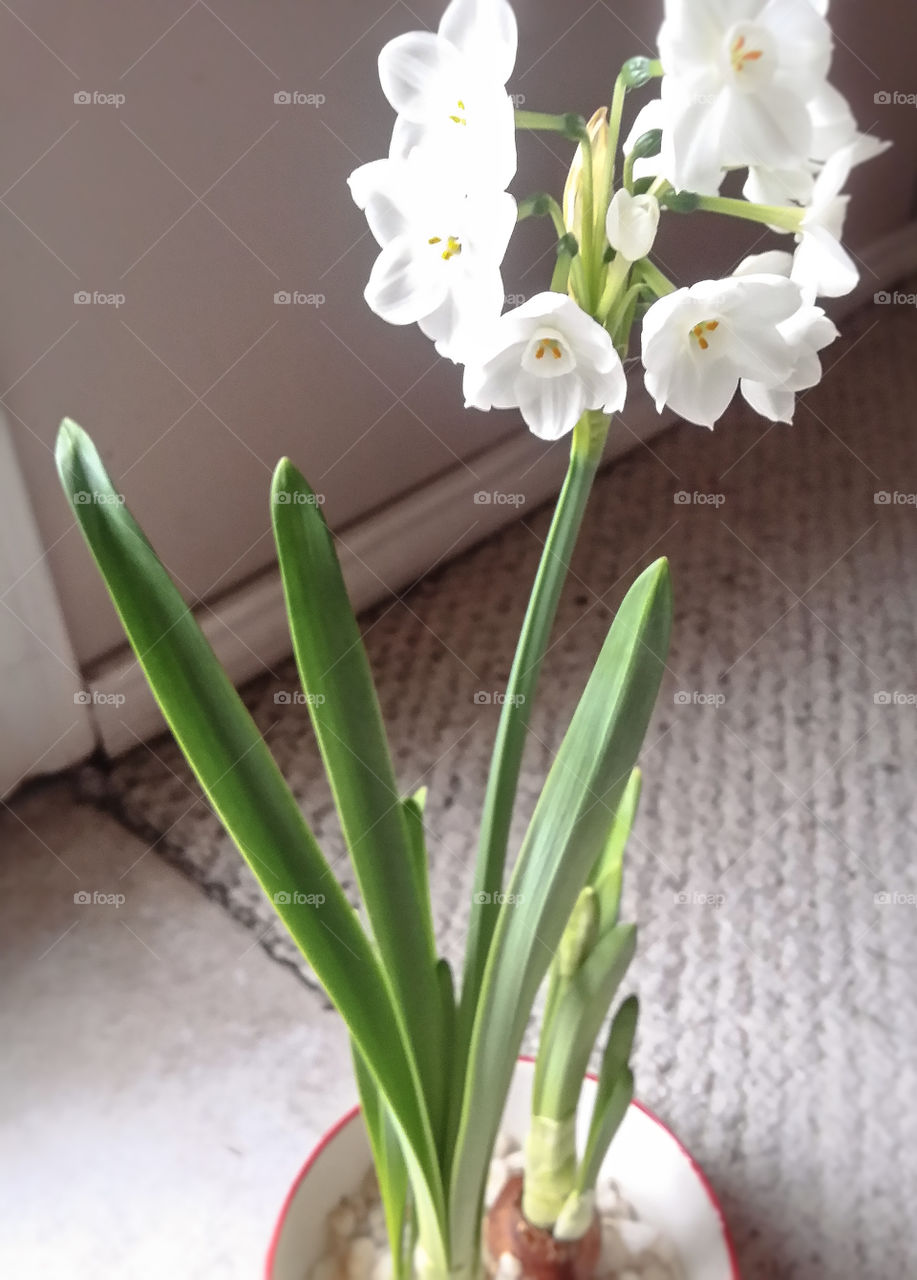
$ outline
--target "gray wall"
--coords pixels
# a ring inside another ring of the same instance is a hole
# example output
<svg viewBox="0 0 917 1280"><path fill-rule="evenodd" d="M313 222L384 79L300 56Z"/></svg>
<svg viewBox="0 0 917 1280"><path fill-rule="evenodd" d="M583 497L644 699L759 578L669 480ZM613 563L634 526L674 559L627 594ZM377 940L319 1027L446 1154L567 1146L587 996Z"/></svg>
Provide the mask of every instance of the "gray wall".
<svg viewBox="0 0 917 1280"><path fill-rule="evenodd" d="M369 315L360 295L374 251L344 183L352 166L385 152L391 118L375 78L375 55L384 40L418 23L405 4L371 7L355 0L320 5L308 0L157 0L156 4L94 0L19 0L22 22L0 9L5 65L0 92L5 138L0 234L5 299L0 336L0 376L19 451L78 656L87 663L120 643L120 630L57 490L50 451L57 423L67 413L92 430L132 506L190 599L219 594L272 561L266 488L274 460L289 452L327 497L326 513L338 528L517 429L512 416L464 414L457 375L414 330L397 334ZM866 245L907 221L913 212L917 110L873 105L879 88L916 92L917 12L892 0L838 0L837 78L854 101L861 124L900 144L862 175L850 229L853 245ZM660 5L640 0L576 7L519 0L523 40L513 88L534 108L592 110L607 93L621 58L649 48ZM722 225L687 219L676 223L685 243L660 245L667 261L689 263L692 275L730 267L745 242ZM518 191L562 186L567 150L563 145L525 137ZM546 278L525 266L545 248L544 228L526 226L511 251L507 290L536 291ZM295 289L327 298L321 307L274 305L274 291ZM274 105L278 89L326 95L324 106ZM79 290L125 295L122 307L74 304ZM73 103L77 92L124 94L122 106ZM411 0L416 17L434 26L442 4Z"/></svg>

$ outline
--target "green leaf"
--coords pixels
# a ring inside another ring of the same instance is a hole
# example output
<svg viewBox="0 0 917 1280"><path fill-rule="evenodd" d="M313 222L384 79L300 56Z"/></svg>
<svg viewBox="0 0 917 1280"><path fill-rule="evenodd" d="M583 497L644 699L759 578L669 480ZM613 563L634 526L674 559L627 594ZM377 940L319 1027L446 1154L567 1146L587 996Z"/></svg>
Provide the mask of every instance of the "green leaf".
<svg viewBox="0 0 917 1280"><path fill-rule="evenodd" d="M374 1077L356 1045L352 1041L352 1056L363 1116L371 1146L379 1187L393 1263L393 1276L398 1280L406 1274L405 1228L410 1186L407 1167L391 1118L381 1097Z"/></svg>
<svg viewBox="0 0 917 1280"><path fill-rule="evenodd" d="M577 1174L576 1189L579 1193L589 1190L594 1190L600 1169L608 1149L633 1097L634 1081L628 1065L636 1033L639 1011L637 996L632 996L623 1002L612 1024L601 1065L591 1120L583 1157Z"/></svg>
<svg viewBox="0 0 917 1280"><path fill-rule="evenodd" d="M240 850L341 1015L376 1081L428 1186L431 1200L442 1216L441 1183L428 1116L417 1091L411 1060L401 1036L393 999L370 942L327 863L255 725L182 598L110 480L91 440L77 424L65 419L58 436L56 456L62 484L152 690L184 754L218 816Z"/></svg>
<svg viewBox="0 0 917 1280"><path fill-rule="evenodd" d="M474 1024L450 1193L450 1217L454 1240L461 1243L474 1236L473 1218L480 1202L489 1155L530 1009L575 901L602 848L642 743L661 681L671 626L671 592L667 563L659 560L641 575L622 603L539 799L495 926ZM457 1245L452 1265L471 1265L472 1261L461 1256Z"/></svg>
<svg viewBox="0 0 917 1280"><path fill-rule="evenodd" d="M615 926L601 937L577 973L567 981L558 1001L548 1036L539 1046L539 1058L544 1057L539 1105L539 1114L561 1122L575 1114L583 1080L596 1039L619 986L634 955L636 946L636 926L628 924Z"/></svg>
<svg viewBox="0 0 917 1280"><path fill-rule="evenodd" d="M400 800L378 702L362 638L349 601L334 544L315 494L293 464L286 458L277 467L272 488L273 523L294 651L307 703L345 837L382 964L393 989L397 1014L416 1059L434 1131L440 1131L445 1102L441 1013L426 873L419 868L424 854L416 810Z"/></svg>

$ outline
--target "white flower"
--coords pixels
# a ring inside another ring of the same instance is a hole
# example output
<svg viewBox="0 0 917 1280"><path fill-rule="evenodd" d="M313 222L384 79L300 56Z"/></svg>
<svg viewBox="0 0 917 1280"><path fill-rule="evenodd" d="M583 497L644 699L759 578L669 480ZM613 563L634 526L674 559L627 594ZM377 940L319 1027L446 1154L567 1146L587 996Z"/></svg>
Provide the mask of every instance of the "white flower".
<svg viewBox="0 0 917 1280"><path fill-rule="evenodd" d="M800 309L800 288L780 275L765 274L703 282L661 298L649 309L643 323L642 352L646 385L660 412L666 404L682 417L711 428L731 402L741 378L775 387L791 377L794 357L778 327Z"/></svg>
<svg viewBox="0 0 917 1280"><path fill-rule="evenodd" d="M665 20L659 34L659 49L665 73L661 90L665 111L662 169L676 187L713 195L719 190L724 169L750 166L779 170L809 158L812 130L807 104L826 80L832 49L831 31L816 5L795 0L667 0Z"/></svg>
<svg viewBox="0 0 917 1280"><path fill-rule="evenodd" d="M440 354L460 362L468 332L476 333L501 310L504 295L500 266L515 223L516 207L513 198L503 191L482 191L467 195L448 172L432 170L413 154L408 160L380 160L360 167L348 179L355 201L365 212L372 232L381 248L365 291L366 303L383 319L394 324L416 323L433 339Z"/></svg>
<svg viewBox="0 0 917 1280"><path fill-rule="evenodd" d="M397 115L389 157L405 159L418 146L448 161L470 185L488 185L506 189L516 170L516 154L513 103L504 89L515 62L517 42L516 19L507 0L453 0L443 15L437 33L413 32L397 37L384 46L379 57L379 72L382 89Z"/></svg>
<svg viewBox="0 0 917 1280"><path fill-rule="evenodd" d="M660 215L659 203L655 197L649 194L633 196L623 188L615 193L606 214L606 235L612 248L630 262L638 261L650 253L656 236Z"/></svg>
<svg viewBox="0 0 917 1280"><path fill-rule="evenodd" d="M822 368L818 353L840 336L837 329L821 308L803 302L798 311L776 327L789 348L793 361L789 376L773 384L743 378L740 385L743 397L758 413L772 421L792 423L795 407L796 393L816 385L821 380ZM764 272L788 276L793 262L792 255L777 250L746 258L735 271L736 276L756 275Z"/></svg>
<svg viewBox="0 0 917 1280"><path fill-rule="evenodd" d="M621 361L607 332L568 296L546 291L502 316L483 337L479 348L464 372L465 406L486 410L518 407L531 432L545 440L555 440L570 432L586 410L619 411L626 399L626 379Z"/></svg>
<svg viewBox="0 0 917 1280"><path fill-rule="evenodd" d="M631 153L639 140L645 134L654 130L663 131L666 121L666 112L662 99L658 98L649 101L641 108L623 145L623 153L626 157ZM663 170L664 158L660 155L652 157L640 158L634 162L633 175L635 180L647 177L654 178L661 175L668 177Z"/></svg>
<svg viewBox="0 0 917 1280"><path fill-rule="evenodd" d="M854 261L841 244L849 197L842 193L853 167L881 153L890 145L864 135L857 135L854 141L830 157L815 179L809 203L803 215L791 277L799 284L810 301L816 296L838 297L850 293L858 284L859 274Z"/></svg>

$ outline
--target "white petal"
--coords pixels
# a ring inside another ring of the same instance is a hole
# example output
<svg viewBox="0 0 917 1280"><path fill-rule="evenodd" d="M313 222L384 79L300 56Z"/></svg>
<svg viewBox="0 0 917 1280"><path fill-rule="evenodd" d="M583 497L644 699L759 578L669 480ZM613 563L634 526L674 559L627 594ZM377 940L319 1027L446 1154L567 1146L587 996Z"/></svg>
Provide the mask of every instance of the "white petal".
<svg viewBox="0 0 917 1280"><path fill-rule="evenodd" d="M572 430L586 408L584 387L575 372L554 378L535 378L520 372L516 384L516 395L519 408L528 427L539 438L550 441L560 439Z"/></svg>
<svg viewBox="0 0 917 1280"><path fill-rule="evenodd" d="M371 310L389 323L400 325L413 323L433 313L442 303L446 293L441 273L431 272L426 263L416 257L412 243L400 239L384 247L374 264L364 295Z"/></svg>
<svg viewBox="0 0 917 1280"><path fill-rule="evenodd" d="M366 214L370 230L381 247L409 231L410 220L403 200L398 199L396 193L398 189L397 172L393 171L393 162L389 160L379 160L361 166L350 175L348 183L355 202Z"/></svg>
<svg viewBox="0 0 917 1280"><path fill-rule="evenodd" d="M742 276L762 274L790 277L793 263L793 254L783 250L771 250L745 258L733 272L734 276Z"/></svg>
<svg viewBox="0 0 917 1280"><path fill-rule="evenodd" d="M632 263L647 256L651 251L659 224L660 212L658 201L651 195L633 196L624 188L616 192L609 206L606 217L606 233L610 246Z"/></svg>
<svg viewBox="0 0 917 1280"><path fill-rule="evenodd" d="M464 53L474 59L505 86L514 68L517 52L518 34L515 15L507 0L452 0L445 10L439 25L439 33Z"/></svg>
<svg viewBox="0 0 917 1280"><path fill-rule="evenodd" d="M449 42L430 32L410 32L393 39L384 46L379 55L379 77L384 94L396 112L410 121L422 124L436 117L449 99L450 90L460 78L461 56Z"/></svg>
<svg viewBox="0 0 917 1280"><path fill-rule="evenodd" d="M763 384L744 379L740 384L743 397L756 412L770 421L792 423L795 409L795 393L783 387L769 388Z"/></svg>
<svg viewBox="0 0 917 1280"><path fill-rule="evenodd" d="M853 260L840 243L823 227L815 225L803 232L795 254L792 277L807 294L817 296L836 297L845 296L855 289L859 280L859 273Z"/></svg>
<svg viewBox="0 0 917 1280"><path fill-rule="evenodd" d="M677 364L670 379L666 402L678 415L700 425L712 428L728 407L734 395L738 382L738 378L730 361L721 359L710 362L697 360L692 357Z"/></svg>

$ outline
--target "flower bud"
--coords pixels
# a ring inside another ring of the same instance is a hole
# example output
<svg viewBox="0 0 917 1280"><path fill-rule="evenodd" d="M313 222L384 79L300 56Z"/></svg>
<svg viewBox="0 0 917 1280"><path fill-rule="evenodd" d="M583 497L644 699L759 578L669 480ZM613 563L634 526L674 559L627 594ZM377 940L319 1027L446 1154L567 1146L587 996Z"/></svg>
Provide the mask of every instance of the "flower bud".
<svg viewBox="0 0 917 1280"><path fill-rule="evenodd" d="M581 242L582 236L583 204L582 175L584 160L582 144L577 149L570 168L563 196L563 209L565 225ZM608 120L607 109L603 107L596 111L586 126L592 150L593 191L598 191L605 176L608 142Z"/></svg>
<svg viewBox="0 0 917 1280"><path fill-rule="evenodd" d="M606 217L606 232L610 245L628 261L633 262L646 257L652 248L657 232L660 214L659 203L653 195L631 195L626 189L620 189L613 198Z"/></svg>
<svg viewBox="0 0 917 1280"><path fill-rule="evenodd" d="M569 979L576 974L594 945L598 934L599 914L595 891L588 885L581 892L575 904L561 938L557 953L557 967L560 978Z"/></svg>

